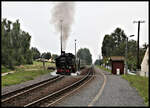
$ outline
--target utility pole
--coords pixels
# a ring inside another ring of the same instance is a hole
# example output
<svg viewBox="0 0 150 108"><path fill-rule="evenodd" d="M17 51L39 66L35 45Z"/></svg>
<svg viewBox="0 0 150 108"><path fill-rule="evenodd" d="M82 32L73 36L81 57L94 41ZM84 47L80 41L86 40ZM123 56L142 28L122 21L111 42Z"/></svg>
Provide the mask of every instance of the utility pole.
<svg viewBox="0 0 150 108"><path fill-rule="evenodd" d="M138 72L140 68L139 59L139 42L140 30L140 23L145 23L145 21L135 21L132 23L138 23L138 31L137 44L137 68Z"/></svg>
<svg viewBox="0 0 150 108"><path fill-rule="evenodd" d="M62 53L62 26L63 20L60 20L61 26L61 55Z"/></svg>

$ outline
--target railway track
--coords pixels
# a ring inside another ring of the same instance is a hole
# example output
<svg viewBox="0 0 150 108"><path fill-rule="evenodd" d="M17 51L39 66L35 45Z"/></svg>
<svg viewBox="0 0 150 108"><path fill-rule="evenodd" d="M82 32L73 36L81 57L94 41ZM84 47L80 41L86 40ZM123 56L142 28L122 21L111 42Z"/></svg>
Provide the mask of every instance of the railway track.
<svg viewBox="0 0 150 108"><path fill-rule="evenodd" d="M66 86L66 87L54 92L51 94L39 99L24 106L25 107L34 107L38 106L43 107L48 107L53 105L59 101L73 92L79 88L75 88L79 86L80 87L82 86L89 81L94 77L93 75L94 73L92 69L94 67L90 68L90 70L88 70L88 74L84 76L84 77L70 85Z"/></svg>
<svg viewBox="0 0 150 108"><path fill-rule="evenodd" d="M8 106L10 102L10 101L15 100L15 99L20 97L31 92L44 86L47 85L51 84L63 78L65 76L57 76L52 78L51 78L47 80L45 80L41 82L37 83L33 85L31 85L21 89L19 89L15 91L2 95L1 101L1 105L4 106Z"/></svg>
<svg viewBox="0 0 150 108"><path fill-rule="evenodd" d="M7 93L1 96L1 98L2 102L6 100L8 99L6 98L9 98L15 95L19 95L20 93L35 87L45 83L49 81L53 81L53 80L58 78L59 77L61 76L55 76L55 77L45 80L35 84L31 85L28 86L14 91Z"/></svg>
<svg viewBox="0 0 150 108"><path fill-rule="evenodd" d="M93 74L92 68L88 69L88 74L79 76L78 77L66 76L68 77L62 76L58 76L60 77L54 78L54 79L47 82L46 81L43 83L38 85L22 91L16 91L20 93L14 93L16 95L12 95L13 93L11 95L6 94L8 95L7 96L1 100L1 103L2 107L15 106L33 107L34 106L50 106L56 102L56 101L60 99L60 97L64 95L64 94L68 94L68 91L72 90L76 87L80 85L85 82L93 76L92 74Z"/></svg>

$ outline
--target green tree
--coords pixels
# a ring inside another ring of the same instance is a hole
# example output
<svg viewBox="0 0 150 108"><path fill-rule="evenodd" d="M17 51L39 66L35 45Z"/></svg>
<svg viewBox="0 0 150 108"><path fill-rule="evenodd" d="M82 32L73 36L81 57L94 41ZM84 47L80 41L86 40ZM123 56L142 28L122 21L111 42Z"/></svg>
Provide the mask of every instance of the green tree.
<svg viewBox="0 0 150 108"><path fill-rule="evenodd" d="M54 60L59 56L57 54L52 54L52 59Z"/></svg>
<svg viewBox="0 0 150 108"><path fill-rule="evenodd" d="M102 65L102 60L96 59L98 60L95 60L94 64L97 65Z"/></svg>
<svg viewBox="0 0 150 108"><path fill-rule="evenodd" d="M125 54L125 46L126 36L124 32L121 28L116 28L113 33L112 32L109 36L108 34L104 36L104 38L102 44L102 49L101 47L102 51L102 55L103 57L107 56L105 57L116 56L124 56Z"/></svg>
<svg viewBox="0 0 150 108"><path fill-rule="evenodd" d="M46 52L45 52L41 54L41 58L45 58Z"/></svg>
<svg viewBox="0 0 150 108"><path fill-rule="evenodd" d="M102 56L106 56L107 57L111 56L112 53L115 47L115 41L112 36L107 34L107 35L104 36L104 39L102 45Z"/></svg>
<svg viewBox="0 0 150 108"><path fill-rule="evenodd" d="M50 59L51 57L51 53L49 52L47 52L45 56L45 59Z"/></svg>
<svg viewBox="0 0 150 108"><path fill-rule="evenodd" d="M84 48L80 48L82 49L79 49L77 53L77 57L81 58L80 59L85 61L87 65L93 64L92 63L92 56L89 50L90 49Z"/></svg>
<svg viewBox="0 0 150 108"><path fill-rule="evenodd" d="M116 28L114 32L109 35L108 34L104 36L103 43L102 42L102 46L101 50L102 48L103 63L106 64L106 59L107 59L111 56L125 56L126 39L126 36L124 32L124 31L119 28ZM127 60L128 68L131 70L136 70L137 58L137 42L134 40L128 40L128 47ZM140 65L142 61L146 50L147 45L145 44L144 43L143 48L140 48L140 58L139 56L140 60Z"/></svg>
<svg viewBox="0 0 150 108"><path fill-rule="evenodd" d="M51 53L49 52L46 53L45 51L44 53L42 53L41 57L46 59L50 59L51 57Z"/></svg>
<svg viewBox="0 0 150 108"><path fill-rule="evenodd" d="M127 55L128 53L127 57L127 61L128 67L130 70L134 69L132 70L136 70L137 57L136 59L137 55L137 48L136 50L137 46L137 42L134 40L129 40L128 43L128 51Z"/></svg>
<svg viewBox="0 0 150 108"><path fill-rule="evenodd" d="M40 54L39 50L35 47L33 47L31 48L33 59L34 60L40 58Z"/></svg>
<svg viewBox="0 0 150 108"><path fill-rule="evenodd" d="M1 33L2 40L2 44L0 45L2 45L1 49L2 53L1 57L2 59L2 65L4 65L5 66L13 69L15 65L18 65L32 63L32 55L29 55L29 57L26 56L28 55L30 51L28 50L30 50L29 46L30 48L30 43L31 37L27 32L23 31L20 28L20 24L18 19L15 23L14 21L14 23L6 19L3 19L1 22L1 27L2 35Z"/></svg>

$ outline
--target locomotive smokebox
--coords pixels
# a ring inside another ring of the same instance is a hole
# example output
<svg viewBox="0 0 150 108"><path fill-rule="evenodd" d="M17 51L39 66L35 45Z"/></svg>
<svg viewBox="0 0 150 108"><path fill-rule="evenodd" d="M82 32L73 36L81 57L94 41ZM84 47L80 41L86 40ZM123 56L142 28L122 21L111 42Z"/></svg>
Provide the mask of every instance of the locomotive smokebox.
<svg viewBox="0 0 150 108"><path fill-rule="evenodd" d="M65 51L61 51L61 55L65 55Z"/></svg>

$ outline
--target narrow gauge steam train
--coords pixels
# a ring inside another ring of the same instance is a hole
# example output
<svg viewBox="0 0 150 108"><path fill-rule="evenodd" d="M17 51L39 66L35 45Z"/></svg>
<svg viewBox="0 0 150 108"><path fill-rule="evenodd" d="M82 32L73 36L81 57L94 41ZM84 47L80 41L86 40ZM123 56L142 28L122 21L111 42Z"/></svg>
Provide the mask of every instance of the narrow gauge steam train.
<svg viewBox="0 0 150 108"><path fill-rule="evenodd" d="M71 73L75 73L76 71L80 69L80 64L81 66L80 61L80 59L76 60L75 59L75 55L74 55L71 53L65 53L63 50L60 56L56 58L56 66L57 70L56 74L66 75L70 75ZM82 63L82 69L84 67Z"/></svg>

